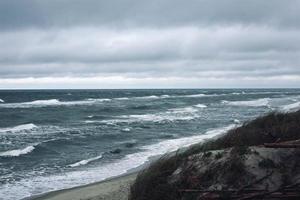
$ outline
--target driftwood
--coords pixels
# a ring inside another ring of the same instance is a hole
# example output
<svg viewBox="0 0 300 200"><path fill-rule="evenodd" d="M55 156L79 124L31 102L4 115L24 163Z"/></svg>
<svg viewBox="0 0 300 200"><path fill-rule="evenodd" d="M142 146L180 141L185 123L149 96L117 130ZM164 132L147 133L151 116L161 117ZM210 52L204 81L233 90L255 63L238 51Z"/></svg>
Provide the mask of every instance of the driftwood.
<svg viewBox="0 0 300 200"><path fill-rule="evenodd" d="M300 144L295 144L279 143L264 143L264 147L269 148L300 148Z"/></svg>
<svg viewBox="0 0 300 200"><path fill-rule="evenodd" d="M300 199L300 192L299 183L295 183L290 185L281 187L275 190L271 191L255 189L251 189L243 188L243 190L238 189L238 190L231 189L227 190L211 190L189 189L183 189L179 190L179 192L184 193L199 193L198 200L204 199L209 200L214 200L223 199L225 194L227 198L239 200L243 200L264 199L266 200L271 199ZM266 178L264 177L260 179L258 179L258 181L264 178Z"/></svg>
<svg viewBox="0 0 300 200"><path fill-rule="evenodd" d="M300 148L300 140L295 140L289 141L279 142L280 140L279 138L276 142L275 140L275 143L264 143L264 147L269 148Z"/></svg>

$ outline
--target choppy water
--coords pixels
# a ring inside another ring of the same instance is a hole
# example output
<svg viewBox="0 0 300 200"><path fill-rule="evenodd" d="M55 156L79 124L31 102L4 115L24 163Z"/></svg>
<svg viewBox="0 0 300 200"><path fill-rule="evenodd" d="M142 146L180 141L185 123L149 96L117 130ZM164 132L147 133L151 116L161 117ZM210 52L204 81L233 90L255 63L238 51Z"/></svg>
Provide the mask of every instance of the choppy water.
<svg viewBox="0 0 300 200"><path fill-rule="evenodd" d="M300 89L248 89L212 90L204 89L202 90L49 90L15 91L0 91L0 199L18 199L50 191L99 181L112 176L119 175L146 162L152 156L157 155L210 138L246 121L273 110L288 111L300 108Z"/></svg>

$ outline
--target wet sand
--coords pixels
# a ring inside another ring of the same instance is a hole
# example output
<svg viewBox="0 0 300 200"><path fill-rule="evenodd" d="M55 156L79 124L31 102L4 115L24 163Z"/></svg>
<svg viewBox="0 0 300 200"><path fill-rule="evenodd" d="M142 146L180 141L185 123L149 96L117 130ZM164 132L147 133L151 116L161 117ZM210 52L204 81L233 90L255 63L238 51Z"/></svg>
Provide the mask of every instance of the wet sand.
<svg viewBox="0 0 300 200"><path fill-rule="evenodd" d="M33 200L127 200L129 192L130 184L135 180L137 173L133 173L131 174L125 175L99 182L83 186L51 192L34 198L30 198Z"/></svg>

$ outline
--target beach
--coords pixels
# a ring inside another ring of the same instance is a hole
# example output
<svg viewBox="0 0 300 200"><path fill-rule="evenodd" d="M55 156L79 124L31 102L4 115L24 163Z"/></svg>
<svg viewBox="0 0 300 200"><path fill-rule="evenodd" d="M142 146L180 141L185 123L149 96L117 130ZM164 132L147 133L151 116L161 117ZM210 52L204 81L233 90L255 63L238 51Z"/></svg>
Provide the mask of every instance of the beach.
<svg viewBox="0 0 300 200"><path fill-rule="evenodd" d="M221 89L217 90L199 89L193 90L178 89L161 90L34 90L0 91L0 97L3 101L0 105L0 200L17 200L36 197L63 199L98 199L103 196L111 195L121 189L115 186L108 191L102 184L96 186L92 183L110 179L129 172L159 156L202 142L225 133L230 129L271 111L289 112L298 108L300 100L300 89ZM81 187L77 195L75 189L68 190L64 189L87 185L92 185Z"/></svg>
<svg viewBox="0 0 300 200"><path fill-rule="evenodd" d="M131 184L134 180L137 174L138 173L132 173L99 182L73 188L56 191L50 192L31 199L32 200L128 200L129 189Z"/></svg>

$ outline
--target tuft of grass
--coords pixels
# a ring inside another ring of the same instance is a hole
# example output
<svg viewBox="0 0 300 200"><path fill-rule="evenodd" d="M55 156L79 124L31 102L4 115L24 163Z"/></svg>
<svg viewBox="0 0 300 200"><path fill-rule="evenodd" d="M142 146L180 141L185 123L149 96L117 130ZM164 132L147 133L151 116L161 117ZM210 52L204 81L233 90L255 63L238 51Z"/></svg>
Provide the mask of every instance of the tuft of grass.
<svg viewBox="0 0 300 200"><path fill-rule="evenodd" d="M276 164L271 160L267 158L265 158L259 162L258 165L259 167L264 168L275 168L276 166Z"/></svg>
<svg viewBox="0 0 300 200"><path fill-rule="evenodd" d="M223 157L223 154L220 152L219 152L215 155L215 159L219 159Z"/></svg>
<svg viewBox="0 0 300 200"><path fill-rule="evenodd" d="M183 159L177 154L172 156L166 155L162 157L158 160L152 163L147 169L140 172L137 177L134 184L131 186L129 200L164 200L177 199L179 195L176 187L168 183L168 177L176 170L179 164Z"/></svg>

